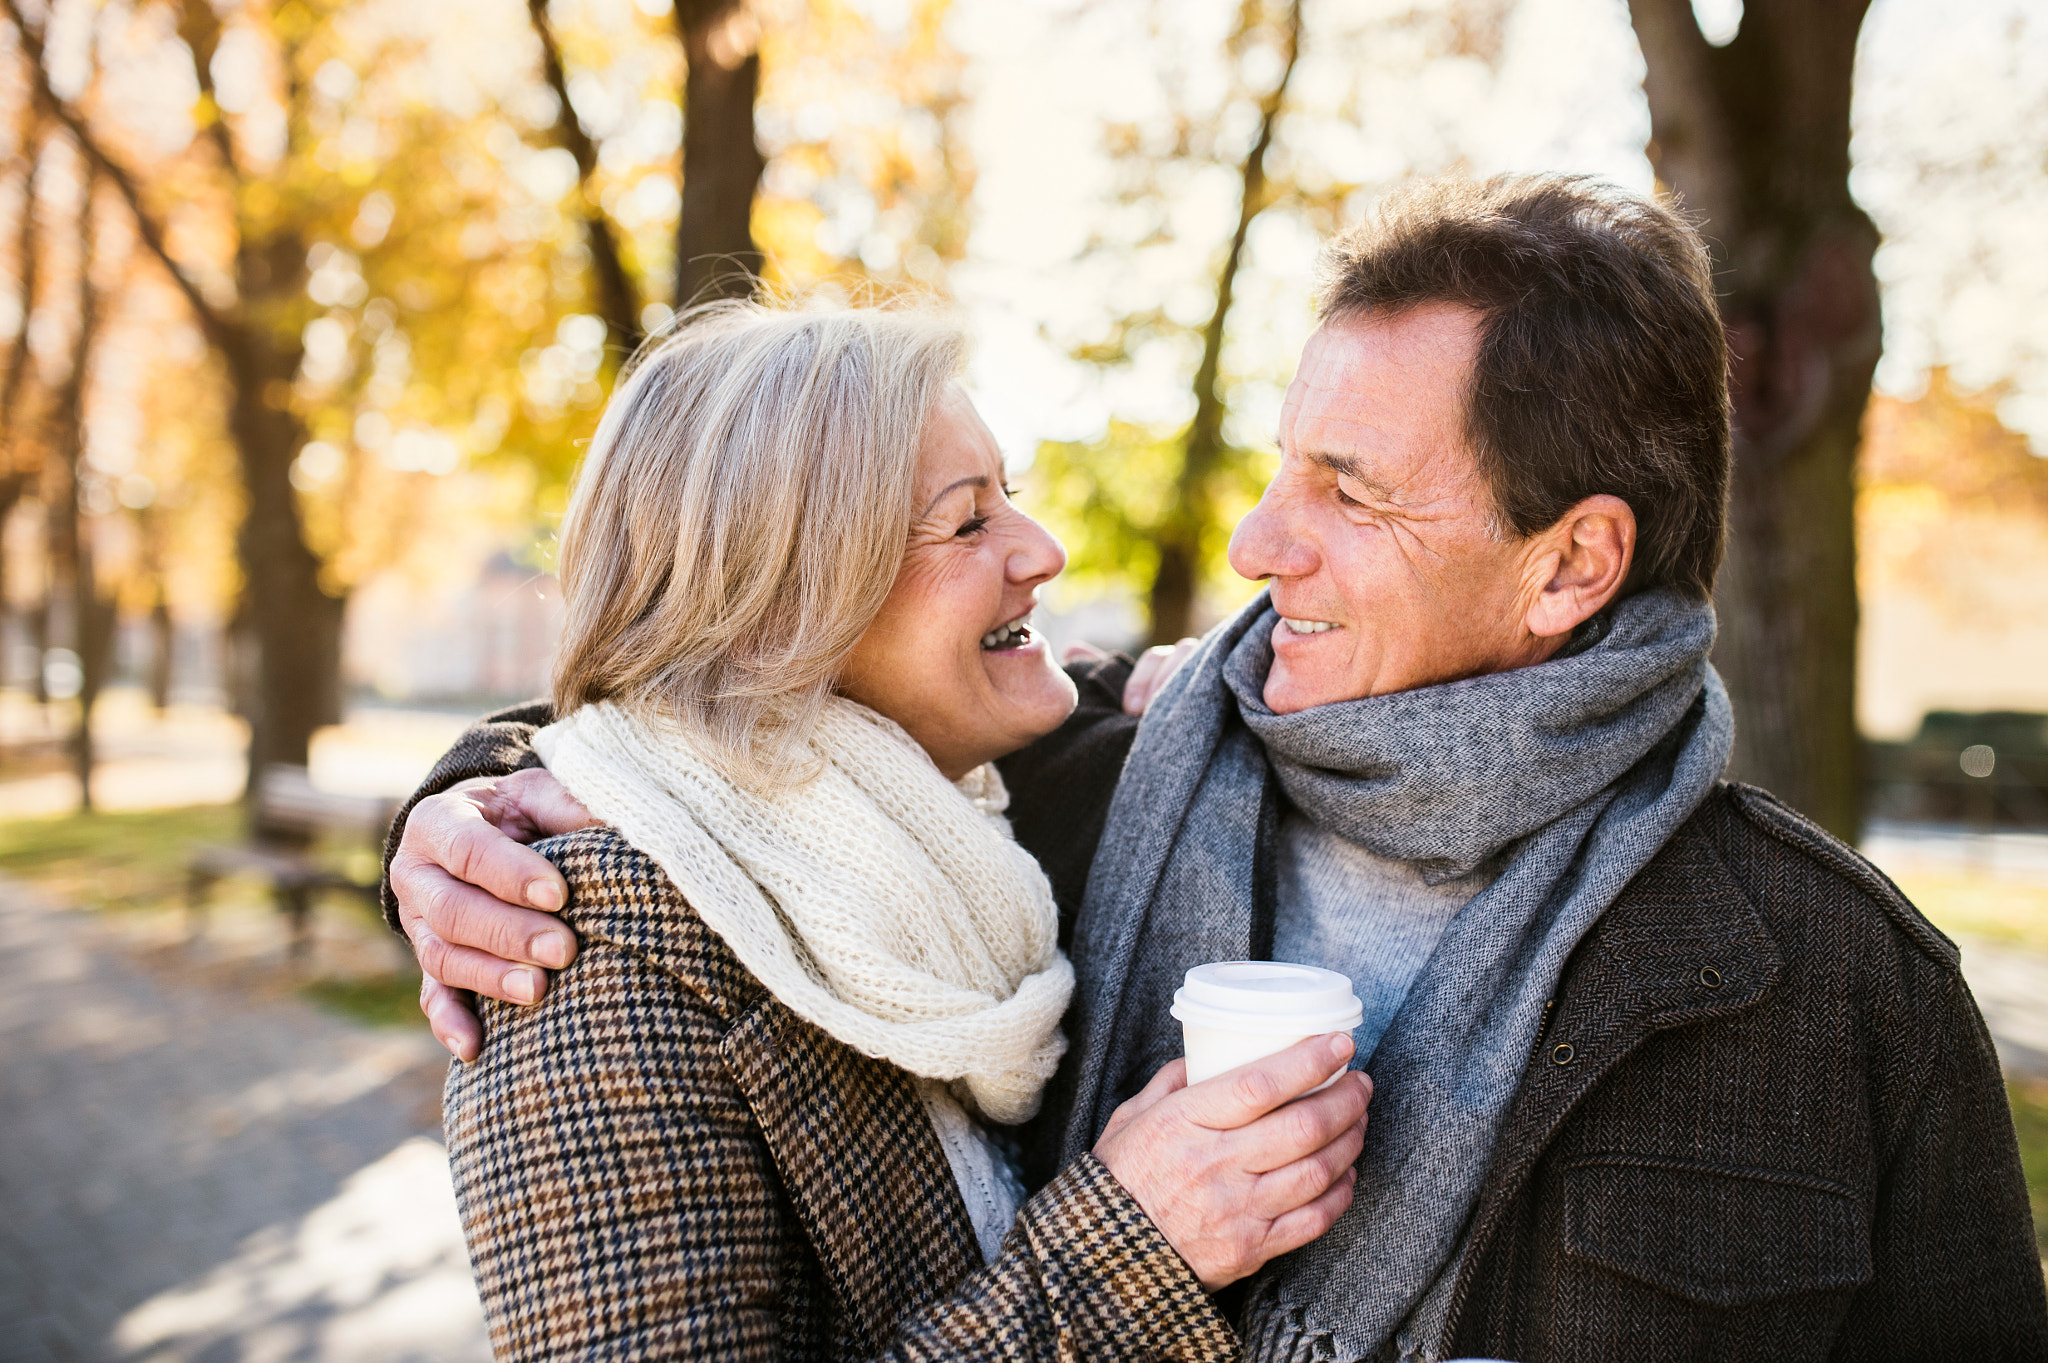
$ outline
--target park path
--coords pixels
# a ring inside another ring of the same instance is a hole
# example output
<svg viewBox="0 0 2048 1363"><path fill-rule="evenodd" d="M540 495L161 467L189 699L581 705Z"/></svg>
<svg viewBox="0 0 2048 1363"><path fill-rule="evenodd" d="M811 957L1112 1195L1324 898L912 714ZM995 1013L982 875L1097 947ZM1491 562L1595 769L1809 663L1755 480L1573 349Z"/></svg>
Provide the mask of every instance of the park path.
<svg viewBox="0 0 2048 1363"><path fill-rule="evenodd" d="M197 949L141 942L118 922L60 909L18 881L0 878L0 953L8 981L0 991L0 1363L487 1363L490 1355L463 1248L439 1134L438 1098L446 1058L421 1029L364 1029L300 1003L271 969Z"/></svg>

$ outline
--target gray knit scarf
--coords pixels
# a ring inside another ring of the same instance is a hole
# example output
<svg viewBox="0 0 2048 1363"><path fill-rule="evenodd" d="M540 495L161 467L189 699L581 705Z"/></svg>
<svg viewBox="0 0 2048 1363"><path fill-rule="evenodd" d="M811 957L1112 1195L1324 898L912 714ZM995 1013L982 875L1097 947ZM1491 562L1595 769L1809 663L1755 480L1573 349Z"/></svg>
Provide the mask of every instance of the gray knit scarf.
<svg viewBox="0 0 2048 1363"><path fill-rule="evenodd" d="M1181 1050L1170 998L1188 966L1249 955L1269 864L1270 780L1311 820L1381 856L1421 863L1430 879L1453 878L1492 862L1500 875L1456 915L1366 1065L1377 1090L1352 1207L1320 1240L1268 1266L1251 1294L1246 1345L1252 1359L1355 1359L1436 1355L1454 1262L1508 1109L1566 957L1601 913L1704 799L1726 764L1733 734L1728 699L1706 658L1715 633L1712 607L1657 589L1621 601L1598 636L1542 665L1277 716L1260 700L1277 616L1263 597L1209 636L1143 719L1095 859L1071 954L1079 976L1066 1076L1073 1087L1064 1143L1067 1160L1090 1147L1115 1106Z"/></svg>

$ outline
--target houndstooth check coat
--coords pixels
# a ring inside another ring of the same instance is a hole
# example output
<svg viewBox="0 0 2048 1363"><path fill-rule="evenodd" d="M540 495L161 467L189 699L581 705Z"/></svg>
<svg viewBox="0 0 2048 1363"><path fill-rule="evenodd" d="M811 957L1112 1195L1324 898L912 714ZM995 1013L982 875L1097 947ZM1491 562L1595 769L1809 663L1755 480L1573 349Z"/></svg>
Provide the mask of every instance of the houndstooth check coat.
<svg viewBox="0 0 2048 1363"><path fill-rule="evenodd" d="M485 1048L476 1063L450 1067L444 1120L470 1255L499 1360L784 1359L1211 1359L1237 1357L1237 1339L1184 1262L1102 1164L1084 1156L1027 1202L995 1263L983 1266L963 1201L909 1075L841 1044L773 999L653 863L610 829L597 828L536 844L566 875L581 954L537 1007L484 1003Z"/></svg>

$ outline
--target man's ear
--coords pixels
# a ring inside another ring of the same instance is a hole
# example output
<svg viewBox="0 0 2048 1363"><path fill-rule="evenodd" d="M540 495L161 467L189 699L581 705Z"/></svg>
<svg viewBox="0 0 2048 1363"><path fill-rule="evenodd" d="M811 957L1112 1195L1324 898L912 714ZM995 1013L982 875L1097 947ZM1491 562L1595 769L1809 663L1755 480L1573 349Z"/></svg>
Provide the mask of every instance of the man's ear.
<svg viewBox="0 0 2048 1363"><path fill-rule="evenodd" d="M1528 609L1525 624L1530 633L1542 639L1563 636L1610 604L1627 578L1635 549L1637 526L1633 511L1623 499L1602 493L1579 501L1541 538L1543 549L1538 561L1549 570Z"/></svg>

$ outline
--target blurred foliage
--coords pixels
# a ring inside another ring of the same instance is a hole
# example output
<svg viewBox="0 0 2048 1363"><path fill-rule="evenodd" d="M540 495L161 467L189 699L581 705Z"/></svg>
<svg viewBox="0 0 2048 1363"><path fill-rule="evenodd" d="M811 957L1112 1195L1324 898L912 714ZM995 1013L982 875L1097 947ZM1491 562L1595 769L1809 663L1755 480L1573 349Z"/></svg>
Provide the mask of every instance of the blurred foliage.
<svg viewBox="0 0 2048 1363"><path fill-rule="evenodd" d="M1151 579L1159 563L1154 535L1170 512L1186 449L1186 428L1157 429L1115 419L1103 436L1089 442L1048 442L1041 445L1026 477L1029 510L1063 540L1069 552L1069 567L1062 579L1076 594L1113 590ZM1256 588L1232 575L1226 557L1231 528L1255 504L1277 465L1277 453L1269 448L1231 448L1210 481L1209 498L1217 513L1205 528L1200 568L1213 602L1246 599Z"/></svg>
<svg viewBox="0 0 2048 1363"><path fill-rule="evenodd" d="M2038 620L2048 582L2048 461L2033 453L2026 438L2003 424L1997 411L2008 394L2002 386L1973 392L1959 386L1945 367L1932 370L1924 394L1911 400L1879 395L1870 402L1859 459L1858 521L1860 593L1867 599L1886 592L1907 591L1936 602L1950 619L1993 623Z"/></svg>
<svg viewBox="0 0 2048 1363"><path fill-rule="evenodd" d="M1195 378L1174 418L1118 413L1094 439L1042 445L1033 472L1049 517L1066 534L1080 582L1118 583L1151 600L1155 640L1172 633L1156 615L1176 594L1160 590L1161 542L1194 539L1197 607L1185 628L1201 629L1252 591L1229 571L1224 553L1231 530L1278 464L1272 445L1280 397L1307 329L1307 298L1290 298L1291 329L1232 325L1226 312L1240 299L1272 293L1273 279L1261 271L1261 251L1307 254L1398 178L1459 164L1455 147L1378 136L1362 162L1357 128L1387 125L1388 72L1463 67L1484 78L1499 61L1510 0L1455 0L1438 6L1307 11L1279 0L1247 0L1227 10L1227 28L1214 32L1167 0L1150 0L1139 45L1151 63L1131 76L1151 89L1145 113L1106 122L1102 141L1111 176L1105 207L1074 268L1097 282L1100 305L1053 334L1070 356L1111 374L1168 373ZM1223 412L1213 444L1198 430L1212 396ZM1292 81L1297 40L1304 80Z"/></svg>
<svg viewBox="0 0 2048 1363"><path fill-rule="evenodd" d="M170 252L214 307L241 308L297 370L263 399L294 414L309 441L290 469L306 534L329 592L346 592L382 568L433 554L449 520L496 522L514 543L544 537L604 398L605 331L595 314L574 162L547 134L563 110L539 72L539 45L521 7L484 0L298 0L214 8L203 0L145 0L129 7L60 0L25 11L50 32L52 76L110 154L134 172L141 203L164 224ZM759 0L750 10L765 64L756 122L771 169L753 210L772 288L852 296L940 290L965 248L973 166L963 148L961 60L945 43L946 0L915 0L884 19L842 0ZM228 434L225 369L159 264L134 240L127 209L103 192L101 269L113 298L95 373L89 509L118 550L105 565L134 608L146 608L169 575L173 597L226 614L240 586L232 532L246 504ZM555 0L572 115L598 146L599 168L587 191L620 230L626 258L651 300L669 296L678 205L681 51L666 4ZM63 243L78 173L67 141L26 117L27 82L0 81L0 118L16 135L0 151L0 197L45 165L32 204L48 243L38 327L69 327L62 277L79 263Z"/></svg>

